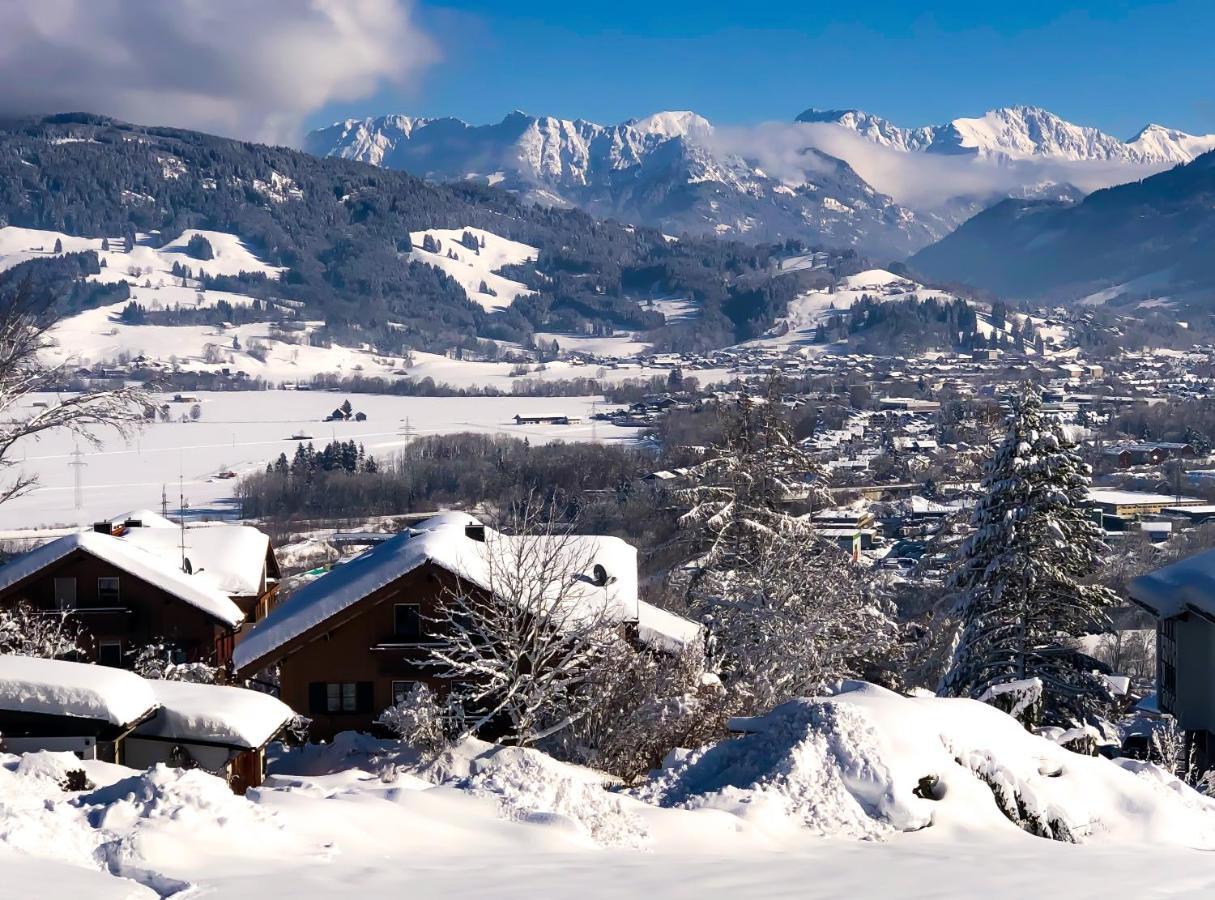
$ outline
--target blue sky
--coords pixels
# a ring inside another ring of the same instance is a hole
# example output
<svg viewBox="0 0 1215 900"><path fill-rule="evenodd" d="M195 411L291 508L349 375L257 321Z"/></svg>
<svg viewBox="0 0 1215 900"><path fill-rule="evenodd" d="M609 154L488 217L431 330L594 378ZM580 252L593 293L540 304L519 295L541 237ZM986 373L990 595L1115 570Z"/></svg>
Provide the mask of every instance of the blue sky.
<svg viewBox="0 0 1215 900"><path fill-rule="evenodd" d="M805 107L858 107L908 125L930 124L1016 102L1043 106L1069 119L1127 138L1150 120L1192 132L1215 133L1215 76L1211 67L1215 4L1212 0L1107 0L1098 4L1046 1L902 3L893 0L775 3L669 0L665 2L616 2L468 0L457 7L423 3L416 10L417 20L439 44L443 59L404 85L355 102L328 106L310 118L315 125L345 116L403 112L416 115L454 115L476 123L496 121L511 110L613 122L663 109L693 109L716 122L740 124L789 119Z"/></svg>

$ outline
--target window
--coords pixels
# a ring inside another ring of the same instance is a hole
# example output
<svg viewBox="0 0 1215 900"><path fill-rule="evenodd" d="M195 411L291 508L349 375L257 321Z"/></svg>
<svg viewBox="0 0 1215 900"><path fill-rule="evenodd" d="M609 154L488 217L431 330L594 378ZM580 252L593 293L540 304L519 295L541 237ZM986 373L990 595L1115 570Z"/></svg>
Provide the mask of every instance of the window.
<svg viewBox="0 0 1215 900"><path fill-rule="evenodd" d="M418 604L394 604L394 636L398 639L412 641L418 641L421 637L421 623L420 608Z"/></svg>
<svg viewBox="0 0 1215 900"><path fill-rule="evenodd" d="M1176 618L1159 620L1157 633L1158 697L1158 706L1161 712L1170 713L1175 712L1177 688L1177 661Z"/></svg>
<svg viewBox="0 0 1215 900"><path fill-rule="evenodd" d="M76 578L72 577L54 578L54 596L56 607L62 610L76 608Z"/></svg>
<svg viewBox="0 0 1215 900"><path fill-rule="evenodd" d="M100 605L105 606L115 606L119 604L120 598L119 577L99 577L97 580L97 598Z"/></svg>
<svg viewBox="0 0 1215 900"><path fill-rule="evenodd" d="M394 706L406 700L419 682L414 681L392 681L392 700Z"/></svg>
<svg viewBox="0 0 1215 900"><path fill-rule="evenodd" d="M98 645L98 649L97 660L98 664L113 667L121 667L122 663L122 644L121 640L101 640Z"/></svg>
<svg viewBox="0 0 1215 900"><path fill-rule="evenodd" d="M309 685L309 709L311 713L337 714L366 713L371 711L372 705L373 686L371 682L356 682L336 683L314 682Z"/></svg>

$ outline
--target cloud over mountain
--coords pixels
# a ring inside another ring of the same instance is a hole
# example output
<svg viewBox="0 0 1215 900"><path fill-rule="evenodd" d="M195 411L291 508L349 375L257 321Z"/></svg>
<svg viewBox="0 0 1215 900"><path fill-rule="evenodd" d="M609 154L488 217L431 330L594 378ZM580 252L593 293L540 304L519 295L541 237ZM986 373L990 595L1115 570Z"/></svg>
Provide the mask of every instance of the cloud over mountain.
<svg viewBox="0 0 1215 900"><path fill-rule="evenodd" d="M134 121L196 128L265 141L286 142L296 138L305 116L328 103L365 97L385 83L401 83L438 58L435 45L413 20L411 0L181 0L42 0L38 3L0 3L0 78L6 87L0 98L0 112L11 114L81 111L101 112Z"/></svg>
<svg viewBox="0 0 1215 900"><path fill-rule="evenodd" d="M846 127L825 123L770 123L746 127L718 127L712 137L718 150L747 157L770 176L792 184L803 183L822 167L821 155L807 152L809 147L847 162L870 185L903 205L922 211L941 211L959 198L986 199L1003 196L1032 194L1055 186L1070 185L1083 193L1144 177L1169 166L1165 162L1136 164L1118 160L1070 160L1048 157L1018 159L1005 156L920 153L884 146Z"/></svg>

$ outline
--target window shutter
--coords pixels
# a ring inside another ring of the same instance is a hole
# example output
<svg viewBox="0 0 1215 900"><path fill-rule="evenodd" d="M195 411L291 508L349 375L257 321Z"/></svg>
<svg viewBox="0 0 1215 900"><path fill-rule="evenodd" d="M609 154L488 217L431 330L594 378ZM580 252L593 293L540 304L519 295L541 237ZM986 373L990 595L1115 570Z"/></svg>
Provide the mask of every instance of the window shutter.
<svg viewBox="0 0 1215 900"><path fill-rule="evenodd" d="M373 689L374 686L372 682L357 682L356 704L357 712L362 713L369 713L373 711L374 698Z"/></svg>
<svg viewBox="0 0 1215 900"><path fill-rule="evenodd" d="M322 682L311 682L309 685L309 712L313 714L324 713L327 711L327 702L326 683Z"/></svg>

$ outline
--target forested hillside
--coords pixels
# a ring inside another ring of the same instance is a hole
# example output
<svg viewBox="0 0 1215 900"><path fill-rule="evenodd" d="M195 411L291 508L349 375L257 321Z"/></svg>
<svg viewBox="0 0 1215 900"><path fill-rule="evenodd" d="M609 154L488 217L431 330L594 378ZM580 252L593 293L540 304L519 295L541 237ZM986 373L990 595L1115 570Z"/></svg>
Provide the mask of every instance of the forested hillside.
<svg viewBox="0 0 1215 900"><path fill-rule="evenodd" d="M599 222L582 212L526 206L505 192L469 184L436 185L399 173L339 159L321 159L286 148L246 143L178 129L136 127L86 113L5 122L0 127L0 223L124 241L154 231L162 244L195 227L241 236L266 263L285 269L278 282L260 274L215 280L228 290L294 301L300 315L327 321L329 338L368 343L390 352L408 346L436 349L475 344L477 337L526 342L534 330L663 329L662 314L642 309L637 299L679 295L697 301L702 314L658 334L661 343L684 348L725 344L764 328L798 289L800 275L771 278L767 261L776 249L705 239L673 240L652 230ZM442 271L409 257L411 230L476 227L539 248L536 262L512 267L510 275L535 290L501 311L488 312ZM194 271L206 273L205 260Z"/></svg>
<svg viewBox="0 0 1215 900"><path fill-rule="evenodd" d="M1158 297L1195 301L1206 309L1215 279L1209 248L1215 229L1212 201L1215 196L1215 151L1144 180L1097 191L1075 205L1009 199L975 216L950 235L910 258L910 268L929 277L966 283L1006 296L1069 301L1091 296L1092 302L1137 301Z"/></svg>

